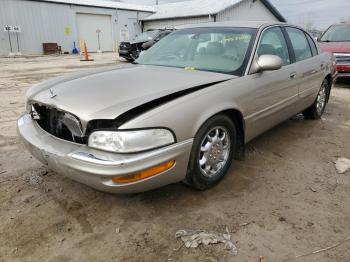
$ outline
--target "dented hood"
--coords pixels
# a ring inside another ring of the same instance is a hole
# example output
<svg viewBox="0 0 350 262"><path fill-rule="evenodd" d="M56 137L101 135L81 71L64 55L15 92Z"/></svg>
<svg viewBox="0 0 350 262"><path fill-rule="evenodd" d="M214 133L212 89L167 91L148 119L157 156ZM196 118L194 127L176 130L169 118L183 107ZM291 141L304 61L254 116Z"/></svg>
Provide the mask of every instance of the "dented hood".
<svg viewBox="0 0 350 262"><path fill-rule="evenodd" d="M123 68L105 69L100 69L92 71L86 71L81 73L49 80L41 84L30 89L27 95L29 100L37 102L69 112L79 117L83 123L87 122L94 119L113 119L125 112L133 108L161 97L197 86L208 84L235 78L235 76L217 73L200 71L191 71L179 68L164 67L158 66L132 65Z"/></svg>

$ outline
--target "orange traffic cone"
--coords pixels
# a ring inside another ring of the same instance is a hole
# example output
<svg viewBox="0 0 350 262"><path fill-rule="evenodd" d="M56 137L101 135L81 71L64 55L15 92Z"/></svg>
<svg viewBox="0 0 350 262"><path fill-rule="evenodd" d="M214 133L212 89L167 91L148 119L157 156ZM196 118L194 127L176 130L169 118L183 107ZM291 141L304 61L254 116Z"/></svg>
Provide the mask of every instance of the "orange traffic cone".
<svg viewBox="0 0 350 262"><path fill-rule="evenodd" d="M85 41L84 44L84 59L79 60L82 61L95 61L93 59L89 59L87 47Z"/></svg>

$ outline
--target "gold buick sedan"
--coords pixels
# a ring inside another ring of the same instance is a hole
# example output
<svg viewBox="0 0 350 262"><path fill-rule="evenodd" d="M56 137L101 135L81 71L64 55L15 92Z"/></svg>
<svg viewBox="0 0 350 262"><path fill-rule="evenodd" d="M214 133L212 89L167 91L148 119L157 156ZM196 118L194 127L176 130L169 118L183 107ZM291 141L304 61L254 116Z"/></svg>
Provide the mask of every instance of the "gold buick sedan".
<svg viewBox="0 0 350 262"><path fill-rule="evenodd" d="M121 68L100 69L52 79L32 87L27 94L27 112L17 120L18 132L30 152L40 161L58 173L102 191L114 193L135 193L182 181L198 189L205 189L214 185L224 177L232 161L243 153L245 144L263 132L301 112L308 119L319 119L324 111L330 95L332 85L336 78L334 55L321 52L318 45L308 33L298 27L282 23L250 22L221 22L195 25L175 31L161 40L140 56L134 63Z"/></svg>

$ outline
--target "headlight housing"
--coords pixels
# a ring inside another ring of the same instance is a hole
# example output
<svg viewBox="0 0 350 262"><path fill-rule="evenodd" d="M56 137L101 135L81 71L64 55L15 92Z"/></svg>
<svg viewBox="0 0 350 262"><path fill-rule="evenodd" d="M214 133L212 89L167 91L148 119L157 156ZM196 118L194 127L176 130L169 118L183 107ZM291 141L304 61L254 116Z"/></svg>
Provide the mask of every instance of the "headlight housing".
<svg viewBox="0 0 350 262"><path fill-rule="evenodd" d="M96 131L91 133L88 140L88 146L94 148L107 151L121 153L134 153L148 150L165 146L171 144L175 143L175 138L173 134L170 130L163 128L156 128L154 129L135 130L101 131Z"/></svg>

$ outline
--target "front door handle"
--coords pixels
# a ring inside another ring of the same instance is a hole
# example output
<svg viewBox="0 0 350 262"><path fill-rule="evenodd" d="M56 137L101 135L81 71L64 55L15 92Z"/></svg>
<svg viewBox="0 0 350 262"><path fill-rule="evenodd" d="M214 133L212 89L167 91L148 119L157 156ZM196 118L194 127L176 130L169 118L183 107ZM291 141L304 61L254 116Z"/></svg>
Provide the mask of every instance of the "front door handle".
<svg viewBox="0 0 350 262"><path fill-rule="evenodd" d="M298 73L294 72L290 74L290 78L292 79L296 78L297 74Z"/></svg>

